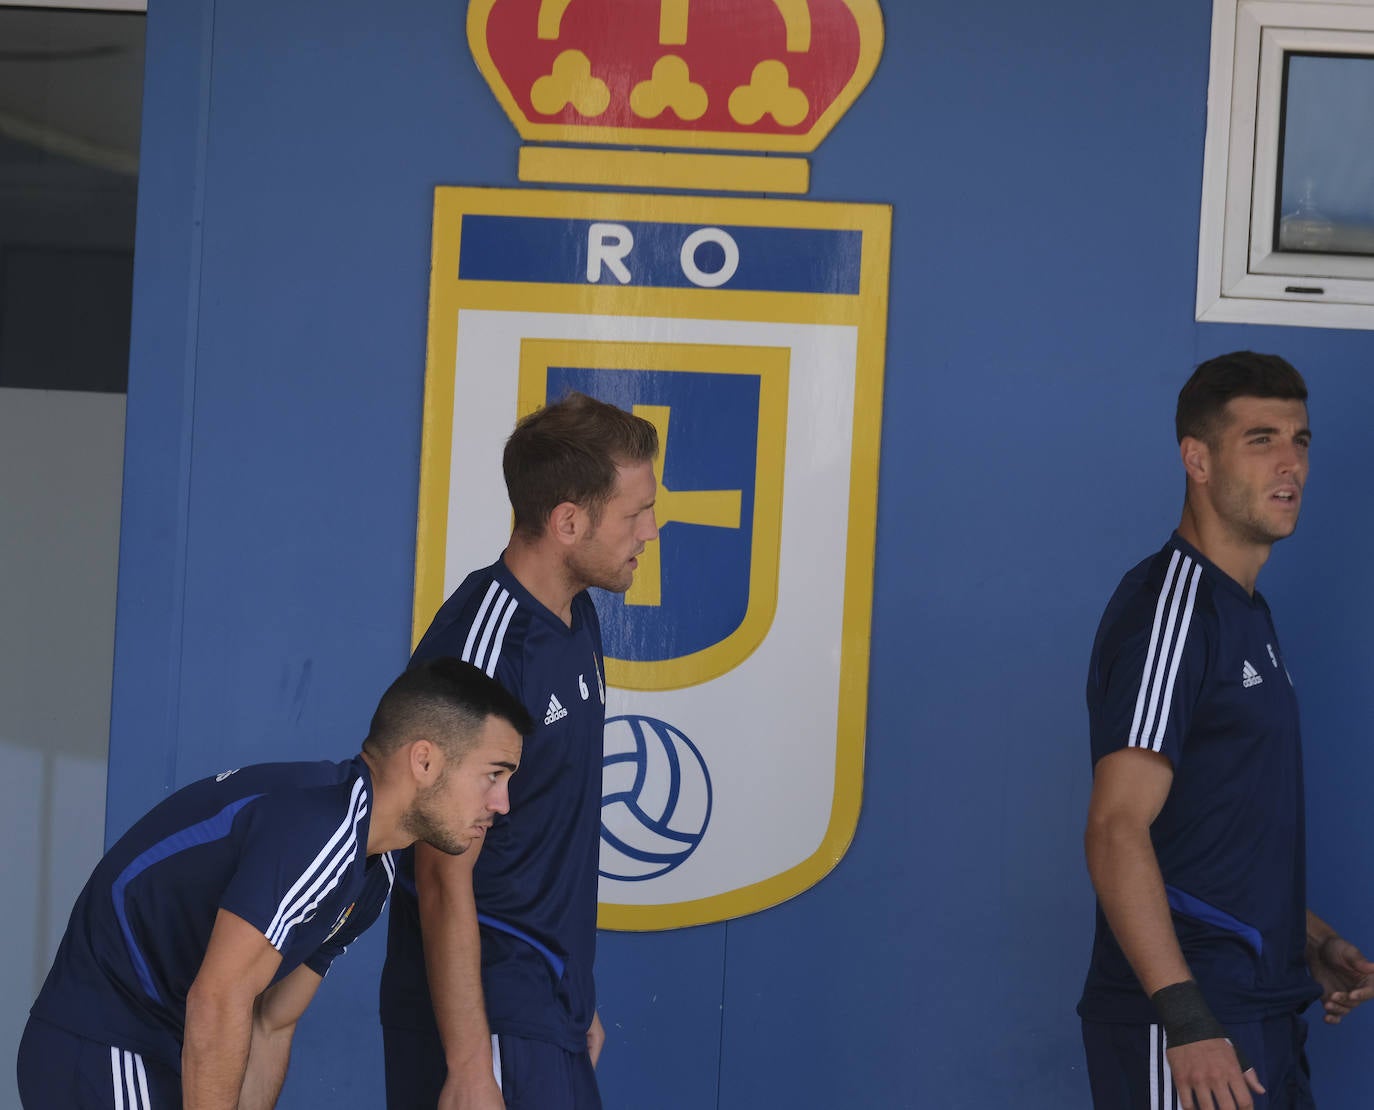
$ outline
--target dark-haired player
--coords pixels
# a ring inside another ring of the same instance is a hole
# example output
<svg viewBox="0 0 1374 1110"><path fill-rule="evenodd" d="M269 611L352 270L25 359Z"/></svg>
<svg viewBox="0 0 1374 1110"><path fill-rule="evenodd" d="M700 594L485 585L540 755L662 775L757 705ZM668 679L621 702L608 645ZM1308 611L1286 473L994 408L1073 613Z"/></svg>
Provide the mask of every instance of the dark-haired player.
<svg viewBox="0 0 1374 1110"><path fill-rule="evenodd" d="M414 658L452 653L477 664L517 695L538 723L526 743L522 773L512 786L512 813L492 826L478 851L453 860L417 845L412 862L403 856L391 911L381 1005L390 1110L493 1110L593 1110L601 1106L594 1069L605 1036L595 1011L594 966L605 691L601 631L587 587L623 592L631 585L639 553L657 534L654 512L657 435L651 423L588 396L574 394L521 420L504 448L503 468L514 515L514 531L500 560L469 575L437 613Z"/></svg>
<svg viewBox="0 0 1374 1110"><path fill-rule="evenodd" d="M1312 1108L1301 1011L1320 996L1330 1023L1374 995L1374 965L1306 907L1303 786L1297 699L1268 607L1254 586L1273 544L1295 530L1308 471L1309 431L1305 384L1295 368L1276 356L1239 351L1201 364L1179 394L1176 425L1187 486L1181 524L1162 550L1128 572L1106 608L1094 643L1087 687L1094 775L1086 838L1088 865L1100 902L1092 961L1079 1007L1096 1110L1230 1110L1255 1106L1284 1110Z"/></svg>
<svg viewBox="0 0 1374 1110"><path fill-rule="evenodd" d="M508 805L507 785L532 722L515 698L480 670L454 659L438 659L404 674L383 694L360 754L350 761L250 765L193 783L171 795L138 821L103 858L84 888L26 1028L18 1058L20 1097L27 1110L203 1110L266 1110L274 1105L285 1076L294 1027L333 960L378 917L395 875L391 854L420 839L442 853L461 854Z"/></svg>

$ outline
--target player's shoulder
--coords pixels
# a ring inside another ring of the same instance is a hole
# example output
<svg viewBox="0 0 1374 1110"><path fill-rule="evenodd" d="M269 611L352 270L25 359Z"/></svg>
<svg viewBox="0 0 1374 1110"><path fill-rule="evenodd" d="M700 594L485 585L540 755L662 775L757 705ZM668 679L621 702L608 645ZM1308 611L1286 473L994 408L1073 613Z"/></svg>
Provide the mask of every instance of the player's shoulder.
<svg viewBox="0 0 1374 1110"><path fill-rule="evenodd" d="M496 578L495 564L470 572L460 584L445 600L433 618L425 636L426 640L436 637L461 624L465 628L488 601L488 596L500 588Z"/></svg>
<svg viewBox="0 0 1374 1110"><path fill-rule="evenodd" d="M286 761L254 764L226 769L197 783L224 796L251 793L261 794L298 790L312 790L337 786L350 782L359 776L360 757L342 761L319 760L311 761Z"/></svg>
<svg viewBox="0 0 1374 1110"><path fill-rule="evenodd" d="M497 560L495 564L470 573L442 605L414 652L413 661L448 656L460 658L494 674L498 662L518 657L529 623L529 598Z"/></svg>
<svg viewBox="0 0 1374 1110"><path fill-rule="evenodd" d="M1175 538L1158 551L1144 558L1124 574L1103 613L1098 636L1099 649L1109 650L1115 644L1156 633L1163 627L1173 628L1175 635L1182 633L1194 636L1205 633L1215 616L1215 586L1206 561Z"/></svg>
<svg viewBox="0 0 1374 1110"><path fill-rule="evenodd" d="M188 836L198 841L247 835L248 829L280 825L298 829L315 822L338 825L352 798L353 784L362 779L355 760L342 763L323 761L255 764L229 768L186 785L155 806L130 828L111 850L109 859L130 859L154 845L163 845Z"/></svg>
<svg viewBox="0 0 1374 1110"><path fill-rule="evenodd" d="M229 804L252 805L251 815L257 820L270 820L303 830L314 824L324 827L335 827L346 815L370 807L369 780L360 756L343 762L322 761L259 764L225 771L205 782L214 784L213 791Z"/></svg>

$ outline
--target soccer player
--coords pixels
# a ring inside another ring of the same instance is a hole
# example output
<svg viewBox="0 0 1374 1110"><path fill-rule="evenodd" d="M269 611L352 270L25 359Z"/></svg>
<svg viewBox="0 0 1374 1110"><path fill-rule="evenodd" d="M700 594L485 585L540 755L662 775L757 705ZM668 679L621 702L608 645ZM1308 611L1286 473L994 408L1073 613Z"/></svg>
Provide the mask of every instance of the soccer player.
<svg viewBox="0 0 1374 1110"><path fill-rule="evenodd" d="M1087 688L1094 776L1086 835L1087 863L1099 900L1092 960L1079 1008L1096 1110L1228 1110L1253 1106L1292 1110L1312 1107L1301 1012L1319 996L1331 1024L1374 995L1374 964L1306 907L1303 787L1297 698L1268 606L1254 586L1274 543L1295 531L1308 469L1309 432L1305 384L1295 368L1277 356L1238 352L1202 363L1180 392L1175 422L1187 487L1181 524L1162 549L1127 573L1107 606L1093 646Z"/></svg>
<svg viewBox="0 0 1374 1110"><path fill-rule="evenodd" d="M334 959L378 917L395 875L392 854L420 839L439 853L461 855L508 806L508 785L532 722L519 702L480 670L454 659L438 659L403 673L382 696L360 755L346 762L261 764L224 772L176 791L137 822L99 863L78 899L52 969L32 1009L17 1058L20 1097L27 1110L266 1110L275 1105L286 1072L294 1027Z"/></svg>
<svg viewBox="0 0 1374 1110"><path fill-rule="evenodd" d="M452 859L421 845L401 859L391 912L381 1001L389 1109L592 1110L601 1106L594 1070L604 1040L593 985L605 692L602 640L588 586L624 593L632 583L639 553L657 534L655 516L657 435L653 425L609 404L575 393L522 419L507 442L502 464L515 521L509 544L497 562L468 576L441 608L415 651L415 659L451 653L473 662L516 694L538 723L527 741L521 775L512 785L511 812L489 830L478 850Z"/></svg>

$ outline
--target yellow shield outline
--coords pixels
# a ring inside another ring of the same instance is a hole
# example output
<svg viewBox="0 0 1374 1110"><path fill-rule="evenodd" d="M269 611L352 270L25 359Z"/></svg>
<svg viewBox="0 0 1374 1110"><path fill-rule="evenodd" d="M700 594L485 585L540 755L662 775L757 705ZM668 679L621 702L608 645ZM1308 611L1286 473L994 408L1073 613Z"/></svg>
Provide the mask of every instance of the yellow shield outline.
<svg viewBox="0 0 1374 1110"><path fill-rule="evenodd" d="M690 654L657 661L624 660L606 656L606 679L609 685L632 690L667 690L702 684L731 670L747 658L767 634L776 608L784 477L789 350L751 346L526 339L521 342L519 397L519 416L527 415L546 403L548 369L553 366L622 370L727 373L760 378L759 420L754 475L754 507L747 611L739 626L725 638ZM659 506L671 512L673 493L663 488L663 470L667 445L662 443L654 466L659 484Z"/></svg>
<svg viewBox="0 0 1374 1110"><path fill-rule="evenodd" d="M598 927L626 931L676 928L730 919L759 911L796 896L826 876L845 854L857 827L862 795L892 210L890 205L815 202L798 200L575 192L440 186L435 191L412 641L416 645L443 600L459 314L463 309L585 315L676 317L848 326L856 330L855 384L832 807L819 846L801 862L768 878L704 898L654 905L599 904ZM863 244L858 295L459 280L462 217L467 214L606 221L807 228L861 232Z"/></svg>

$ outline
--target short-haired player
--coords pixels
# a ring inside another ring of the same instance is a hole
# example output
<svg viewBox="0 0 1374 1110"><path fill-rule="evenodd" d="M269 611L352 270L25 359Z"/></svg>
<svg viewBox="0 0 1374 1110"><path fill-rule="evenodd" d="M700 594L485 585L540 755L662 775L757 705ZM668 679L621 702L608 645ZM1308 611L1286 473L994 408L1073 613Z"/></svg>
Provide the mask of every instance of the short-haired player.
<svg viewBox="0 0 1374 1110"><path fill-rule="evenodd" d="M393 1109L597 1110L601 1104L594 1069L604 1040L593 983L606 676L600 626L588 589L628 590L644 547L658 535L655 517L657 434L651 423L605 402L575 393L520 420L506 445L502 462L515 523L509 542L498 561L469 575L436 614L413 658L452 653L476 663L517 695L538 723L528 741L509 816L496 821L477 852L452 860L418 845L412 860L402 857L391 913L381 996L389 1105Z"/></svg>
<svg viewBox="0 0 1374 1110"><path fill-rule="evenodd" d="M1095 1110L1311 1109L1302 1009L1320 997L1329 1023L1374 996L1374 966L1306 906L1303 781L1297 696L1268 606L1254 587L1273 545L1296 529L1309 463L1308 389L1296 369L1277 356L1238 351L1201 364L1179 394L1175 426L1187 485L1181 523L1162 549L1126 574L1107 606L1093 646L1087 688L1094 779L1086 835L1087 861L1098 898L1096 937L1080 1010Z"/></svg>
<svg viewBox="0 0 1374 1110"><path fill-rule="evenodd" d="M18 1055L19 1096L27 1110L178 1110L182 1107L264 1110L275 1105L287 1068L294 1028L334 959L378 917L393 883L393 854L419 840L448 855L461 855L508 806L508 782L521 760L522 736L533 727L526 711L501 685L467 663L441 657L402 674L382 696L360 754L344 762L259 764L225 772L179 789L138 820L100 861L79 897L50 973L32 1009Z"/></svg>

